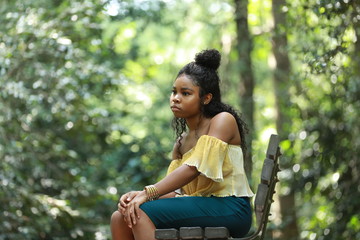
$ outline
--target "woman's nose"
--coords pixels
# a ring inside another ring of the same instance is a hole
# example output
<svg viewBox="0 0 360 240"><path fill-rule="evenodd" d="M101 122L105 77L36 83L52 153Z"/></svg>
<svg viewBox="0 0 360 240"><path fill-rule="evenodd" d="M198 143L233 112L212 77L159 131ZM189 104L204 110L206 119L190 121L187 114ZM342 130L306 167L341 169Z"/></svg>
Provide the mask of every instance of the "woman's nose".
<svg viewBox="0 0 360 240"><path fill-rule="evenodd" d="M173 96L172 99L173 102L179 102L179 98L178 94L177 94Z"/></svg>

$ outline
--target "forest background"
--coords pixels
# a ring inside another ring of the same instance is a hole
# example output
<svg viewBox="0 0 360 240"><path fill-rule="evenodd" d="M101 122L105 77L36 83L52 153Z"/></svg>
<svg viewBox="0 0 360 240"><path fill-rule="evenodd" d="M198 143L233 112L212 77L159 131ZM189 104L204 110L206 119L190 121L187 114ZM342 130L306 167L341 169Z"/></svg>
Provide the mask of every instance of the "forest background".
<svg viewBox="0 0 360 240"><path fill-rule="evenodd" d="M239 109L247 120L251 130L249 136L250 157L246 161L246 171L255 192L269 135L276 132L280 135L282 152L280 180L268 233L269 239L360 239L360 188L359 184L360 122L360 5L357 0L223 0L126 0L0 0L0 125L0 239L110 239L109 219L116 206L120 194L132 189L140 189L164 176L170 157L174 135L170 124L172 116L168 102L172 84L179 68L193 60L194 54L202 49L217 48L222 54L222 64L219 71L222 81L223 100Z"/></svg>

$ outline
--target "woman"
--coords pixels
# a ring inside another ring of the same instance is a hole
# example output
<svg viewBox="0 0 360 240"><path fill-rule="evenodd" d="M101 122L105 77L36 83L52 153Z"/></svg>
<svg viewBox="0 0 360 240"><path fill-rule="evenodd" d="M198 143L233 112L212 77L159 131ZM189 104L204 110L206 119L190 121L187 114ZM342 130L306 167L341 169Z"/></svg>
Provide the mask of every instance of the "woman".
<svg viewBox="0 0 360 240"><path fill-rule="evenodd" d="M145 240L154 239L154 232L156 228L173 228L197 226L203 227L210 226L224 226L228 228L232 237L241 237L247 233L251 225L251 210L249 199L253 194L249 186L243 167L243 150L245 154L245 138L246 126L237 113L229 106L221 102L221 97L219 85L220 80L217 72L221 58L220 53L216 50L204 50L196 55L195 61L186 65L180 70L174 83L170 100L170 106L174 116L173 126L178 137L173 150L173 160L169 167L167 176L156 184L148 186L142 191L131 191L121 196L118 206L118 211L114 212L111 219L111 232L114 240Z"/></svg>

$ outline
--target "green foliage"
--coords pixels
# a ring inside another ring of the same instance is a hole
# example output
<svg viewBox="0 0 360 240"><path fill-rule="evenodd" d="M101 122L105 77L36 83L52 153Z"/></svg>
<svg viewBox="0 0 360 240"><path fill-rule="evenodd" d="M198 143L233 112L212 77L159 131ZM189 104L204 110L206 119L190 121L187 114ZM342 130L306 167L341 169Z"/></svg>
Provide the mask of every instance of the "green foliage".
<svg viewBox="0 0 360 240"><path fill-rule="evenodd" d="M138 188L151 181L154 174L164 167L171 145L165 134L158 130L165 126L165 116L156 116L160 127L149 130L149 118L145 119L143 113L151 107L151 94L143 95L146 85L136 90L126 73L119 72L119 67L126 67L130 61L136 62L136 56L127 56L128 51L132 51L133 45L120 51L110 46L119 44L115 38L105 34L106 24L110 20L103 10L107 3L100 4L96 1L55 1L31 2L13 1L1 6L1 32L0 39L1 63L1 145L1 172L0 177L1 187L0 202L3 207L0 216L0 239L92 239L96 236L100 239L109 233L101 227L107 223L112 211L116 208L118 193L129 189L128 181ZM123 29L134 24L118 28L118 34L123 34ZM149 98L149 104L144 104L144 98Z"/></svg>
<svg viewBox="0 0 360 240"><path fill-rule="evenodd" d="M306 188L300 195L304 198L308 198L313 204L307 207L312 209L313 213L301 218L304 225L304 237L314 236L318 239L326 237L328 239L352 239L358 232L352 227L358 216L359 203L355 200L360 196L358 181L359 159L356 153L360 151L359 122L359 110L360 102L359 95L360 91L358 67L360 63L358 58L359 50L354 43L359 39L359 26L357 18L360 14L354 1L303 1L300 6L296 6L298 11L290 11L295 32L291 32L293 39L294 62L298 63L295 67L295 71L299 73L295 80L294 90L297 107L300 109L302 122L299 131L301 150L301 170L296 173L298 184L295 189ZM324 207L332 205L337 206L333 208ZM314 225L309 224L310 220Z"/></svg>

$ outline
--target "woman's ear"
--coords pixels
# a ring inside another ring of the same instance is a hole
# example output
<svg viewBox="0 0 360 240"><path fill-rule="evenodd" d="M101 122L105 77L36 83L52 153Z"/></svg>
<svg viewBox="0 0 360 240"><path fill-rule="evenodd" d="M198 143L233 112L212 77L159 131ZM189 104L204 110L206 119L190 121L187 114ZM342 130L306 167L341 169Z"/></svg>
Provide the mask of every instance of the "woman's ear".
<svg viewBox="0 0 360 240"><path fill-rule="evenodd" d="M206 94L203 98L203 104L206 105L210 103L212 99L212 95L213 94L210 93Z"/></svg>

